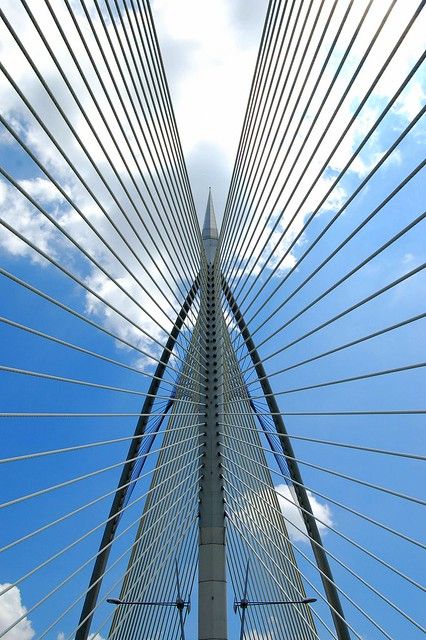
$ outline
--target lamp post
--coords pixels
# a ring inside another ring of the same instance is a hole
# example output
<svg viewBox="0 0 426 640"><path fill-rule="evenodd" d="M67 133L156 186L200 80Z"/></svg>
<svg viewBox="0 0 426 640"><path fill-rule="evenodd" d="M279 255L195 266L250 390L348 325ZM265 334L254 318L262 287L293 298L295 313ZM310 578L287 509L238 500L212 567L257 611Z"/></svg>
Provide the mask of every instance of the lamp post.
<svg viewBox="0 0 426 640"><path fill-rule="evenodd" d="M236 613L239 607L242 610L241 621L240 640L244 640L245 618L246 611L249 606L280 605L291 605L302 604L306 605L317 601L317 599L312 597L308 597L297 600L266 601L249 601L247 597L247 588L249 569L249 562L248 560L246 571L244 587L244 594L242 599L234 602L234 612Z"/></svg>
<svg viewBox="0 0 426 640"><path fill-rule="evenodd" d="M190 601L184 601L181 596L180 591L180 583L177 562L176 560L176 571L177 593L177 597L175 601L145 601L123 600L115 598L107 598L107 603L119 606L125 605L148 606L153 606L176 607L179 613L179 617L181 636L181 640L185 640L184 627L183 611L186 607L188 615L190 611Z"/></svg>

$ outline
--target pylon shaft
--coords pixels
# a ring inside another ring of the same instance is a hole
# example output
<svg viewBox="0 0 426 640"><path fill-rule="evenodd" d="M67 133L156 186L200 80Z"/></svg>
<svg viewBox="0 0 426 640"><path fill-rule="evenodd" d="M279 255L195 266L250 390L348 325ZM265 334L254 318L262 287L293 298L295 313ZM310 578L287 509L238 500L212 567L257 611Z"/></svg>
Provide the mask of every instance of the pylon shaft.
<svg viewBox="0 0 426 640"><path fill-rule="evenodd" d="M225 519L218 438L218 423L221 410L222 348L222 341L221 337L222 325L220 302L220 276L215 271L213 266L207 266L207 281L203 290L205 315L203 321L205 330L207 359L206 370L206 423L204 440L206 444L205 462L200 494L199 549L199 572L198 585L199 593L198 634L199 640L226 640L227 636L226 562L226 542Z"/></svg>

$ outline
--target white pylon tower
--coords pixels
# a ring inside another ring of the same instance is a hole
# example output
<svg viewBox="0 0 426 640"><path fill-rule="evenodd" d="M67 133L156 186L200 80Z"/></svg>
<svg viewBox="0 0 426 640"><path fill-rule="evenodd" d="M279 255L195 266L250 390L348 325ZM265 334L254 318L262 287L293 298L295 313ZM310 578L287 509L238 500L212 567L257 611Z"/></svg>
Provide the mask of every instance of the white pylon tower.
<svg viewBox="0 0 426 640"><path fill-rule="evenodd" d="M241 598L243 593L241 582L251 558L250 579L243 592L267 605L283 599L293 606L274 608L274 626L285 640L295 637L311 640L318 637L311 611L303 603L306 593L269 469L257 423L259 419L247 388L225 318L228 311L245 343L280 441L283 456L288 456L284 470L292 481L289 486L295 504L300 504L302 518L312 541L313 552L319 567L339 640L349 640L338 595L286 429L260 358L240 310L221 269L219 242L212 197L210 192L202 232L203 246L197 275L184 301L160 358L141 412L116 491L86 595L76 640L88 640L103 575L107 572L108 557L123 510L128 503L132 487L141 473L136 461L145 457L143 445L148 430L158 430L156 402L158 396L161 420L167 419L149 489L142 497L146 497L126 570L122 580L119 600L127 606L118 606L114 613L109 636L115 640L130 640L148 637L182 638L187 615L176 616L177 578L182 587L182 596L188 603L198 573L198 640L224 640L228 639L227 616L228 609L227 576L231 579L234 598ZM191 309L196 310L196 319L176 384L165 406L160 385ZM250 612L248 625L256 629L256 621Z"/></svg>
<svg viewBox="0 0 426 640"><path fill-rule="evenodd" d="M221 287L221 276L217 256L218 233L211 191L208 199L202 234L206 258L201 281L201 335L205 337L206 362L205 375L206 427L199 427L204 434L201 441L205 443L205 461L200 489L199 549L198 588L199 595L198 618L198 640L227 640L226 557L226 537L224 505L220 463L219 422L222 413L223 339L222 333L223 327L220 299Z"/></svg>

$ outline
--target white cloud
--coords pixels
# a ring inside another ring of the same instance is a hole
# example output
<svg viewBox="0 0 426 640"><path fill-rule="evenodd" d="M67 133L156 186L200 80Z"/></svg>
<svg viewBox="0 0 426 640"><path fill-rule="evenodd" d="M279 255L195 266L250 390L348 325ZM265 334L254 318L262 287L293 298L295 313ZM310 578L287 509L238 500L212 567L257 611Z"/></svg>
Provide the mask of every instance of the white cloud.
<svg viewBox="0 0 426 640"><path fill-rule="evenodd" d="M34 199L39 201L43 204L51 204L57 202L63 202L63 197L51 181L41 177L36 178L32 180L25 179L18 182Z"/></svg>
<svg viewBox="0 0 426 640"><path fill-rule="evenodd" d="M223 0L213 3L196 0L182 0L178 3L168 0L154 0L153 10L166 64L171 66L170 80L180 130L186 153L190 154L201 141L218 145L225 157L230 169L236 149L256 56L259 36L266 10L265 0L256 3L240 12L236 21L233 12L238 8ZM172 57L181 54L182 65L176 69ZM248 23L255 26L247 33L243 27Z"/></svg>
<svg viewBox="0 0 426 640"><path fill-rule="evenodd" d="M88 640L105 640L105 638L98 633L90 633L88 636ZM60 632L57 636L57 640L65 640L66 636L64 632Z"/></svg>
<svg viewBox="0 0 426 640"><path fill-rule="evenodd" d="M415 256L413 253L409 252L407 253L405 253L402 258L402 263L405 264L413 264L415 260Z"/></svg>
<svg viewBox="0 0 426 640"><path fill-rule="evenodd" d="M91 288L125 314L131 322L127 321L112 309L104 305L96 298L88 293L86 297L86 309L90 314L99 316L106 327L113 331L121 338L155 356L159 356L162 348L138 328L139 326L162 345L167 341L166 330L171 330L172 326L165 314L173 315L173 311L166 298L153 291L153 287L150 287L152 293L156 293L156 299L161 302L161 309L155 305L148 295L142 292L138 284L128 275L118 278L119 282L141 306L136 304L121 291L117 289L116 285L102 274L93 272L86 278L86 282ZM137 363L140 368L152 363L149 358L142 355L137 355ZM146 310L152 317L141 317L142 309ZM163 331L159 324L165 327Z"/></svg>
<svg viewBox="0 0 426 640"><path fill-rule="evenodd" d="M270 632L262 632L255 629L248 631L248 635L250 638L250 640L272 640L274 639L274 635Z"/></svg>
<svg viewBox="0 0 426 640"><path fill-rule="evenodd" d="M275 486L280 507L285 518L289 537L294 541L308 542L308 539L299 529L305 532L306 530L301 513L295 504L293 496L288 485L283 484ZM333 526L332 513L330 507L325 503L320 502L310 491L307 491L314 516L323 522L316 521L320 532L326 533L328 528L324 525Z"/></svg>
<svg viewBox="0 0 426 640"><path fill-rule="evenodd" d="M0 633L10 626L16 620L26 613L27 610L22 603L21 594L18 587L14 586L0 597ZM4 636L4 640L31 640L35 634L31 621L25 616L19 623ZM8 583L0 584L0 591L10 586Z"/></svg>
<svg viewBox="0 0 426 640"><path fill-rule="evenodd" d="M37 247L54 257L57 253L57 244L55 240L56 234L51 224L17 193L15 189L4 182L0 182L0 207L2 219L25 237L29 238ZM28 257L35 262L45 264L44 260L26 244L1 224L0 229L0 246L13 256Z"/></svg>
<svg viewBox="0 0 426 640"><path fill-rule="evenodd" d="M397 102L395 109L396 113L397 113L405 118L407 122L413 119L424 105L426 98L426 94L420 82L411 83L409 90L404 92L400 99Z"/></svg>

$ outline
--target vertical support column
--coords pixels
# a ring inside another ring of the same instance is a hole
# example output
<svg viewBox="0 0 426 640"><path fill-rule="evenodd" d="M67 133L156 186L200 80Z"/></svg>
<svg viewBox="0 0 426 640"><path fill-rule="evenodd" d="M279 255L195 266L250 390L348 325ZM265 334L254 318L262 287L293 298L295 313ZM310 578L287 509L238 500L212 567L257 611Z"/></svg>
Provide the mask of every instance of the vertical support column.
<svg viewBox="0 0 426 640"><path fill-rule="evenodd" d="M222 346L222 318L220 302L221 285L219 271L210 263L207 267L207 280L203 291L205 316L204 323L207 356L205 393L206 407L206 425L203 438L206 453L203 478L201 482L199 532L199 566L198 589L199 594L198 635L199 640L227 640L226 563L225 517L222 479L219 465L218 422L222 409L222 386L221 382L223 373Z"/></svg>

